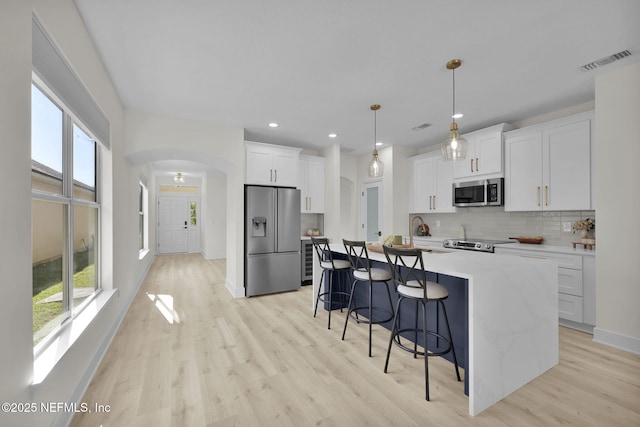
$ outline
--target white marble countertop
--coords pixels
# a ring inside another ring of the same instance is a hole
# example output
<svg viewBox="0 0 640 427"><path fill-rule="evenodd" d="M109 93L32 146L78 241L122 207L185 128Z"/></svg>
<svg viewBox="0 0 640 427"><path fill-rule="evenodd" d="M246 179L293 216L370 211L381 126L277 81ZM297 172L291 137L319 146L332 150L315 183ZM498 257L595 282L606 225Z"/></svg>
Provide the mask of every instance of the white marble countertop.
<svg viewBox="0 0 640 427"><path fill-rule="evenodd" d="M320 235L316 236L302 235L301 236L301 240L311 240L311 237L317 238L321 238L326 236Z"/></svg>
<svg viewBox="0 0 640 427"><path fill-rule="evenodd" d="M449 252L443 253L439 253L423 252L423 258L425 266L425 270L436 273L444 274L468 279L483 274L495 274L496 271L501 270L518 269L525 265L538 262L547 262L543 260L488 253L460 250L450 250ZM386 256L382 253L368 251L370 259L387 263ZM330 245L331 250L340 253L346 254L344 246L340 243L334 243Z"/></svg>
<svg viewBox="0 0 640 427"><path fill-rule="evenodd" d="M548 252L592 256L596 256L596 249L590 250L578 245L575 249L571 246L562 246L542 244L524 244L513 241L513 243L503 244L495 247L499 248L532 251ZM427 247L431 248L439 245L442 246L443 241L452 237L424 236L414 236L414 246L421 247ZM405 236L402 238L407 242L409 241L409 237Z"/></svg>

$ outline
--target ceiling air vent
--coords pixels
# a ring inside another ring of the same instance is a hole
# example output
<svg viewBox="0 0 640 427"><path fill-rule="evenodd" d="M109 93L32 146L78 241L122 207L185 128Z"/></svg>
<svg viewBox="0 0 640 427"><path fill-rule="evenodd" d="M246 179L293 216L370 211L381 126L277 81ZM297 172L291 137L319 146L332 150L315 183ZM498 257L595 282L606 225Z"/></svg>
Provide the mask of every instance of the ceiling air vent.
<svg viewBox="0 0 640 427"><path fill-rule="evenodd" d="M602 66L606 65L618 60L622 59L631 55L631 53L628 49L602 58L601 58L593 62L584 65L580 67L583 71L590 71Z"/></svg>
<svg viewBox="0 0 640 427"><path fill-rule="evenodd" d="M416 131L425 129L431 126L432 125L428 123L424 123L420 125L418 125L412 128L412 130Z"/></svg>

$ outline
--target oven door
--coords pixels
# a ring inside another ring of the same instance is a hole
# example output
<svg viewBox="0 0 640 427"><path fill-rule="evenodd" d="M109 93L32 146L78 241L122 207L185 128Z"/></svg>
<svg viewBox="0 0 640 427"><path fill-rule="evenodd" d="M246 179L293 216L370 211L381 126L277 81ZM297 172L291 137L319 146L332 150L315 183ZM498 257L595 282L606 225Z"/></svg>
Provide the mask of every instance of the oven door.
<svg viewBox="0 0 640 427"><path fill-rule="evenodd" d="M487 183L486 179L481 181L464 182L458 183L453 183L453 205L460 207L487 206Z"/></svg>

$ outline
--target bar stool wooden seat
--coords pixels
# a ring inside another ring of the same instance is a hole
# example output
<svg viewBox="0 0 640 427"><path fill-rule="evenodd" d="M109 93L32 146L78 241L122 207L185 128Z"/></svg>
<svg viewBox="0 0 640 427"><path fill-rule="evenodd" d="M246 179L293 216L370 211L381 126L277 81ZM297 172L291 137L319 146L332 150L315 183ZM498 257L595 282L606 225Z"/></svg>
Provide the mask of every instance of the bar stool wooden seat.
<svg viewBox="0 0 640 427"><path fill-rule="evenodd" d="M322 270L314 311L314 317L316 317L319 300L324 303L328 303L328 320L327 329L330 329L331 321L331 314L336 304L338 304L341 311L350 294L344 287L341 276L343 272L348 272L351 267L349 261L333 258L329 245L329 238L316 238L312 237L311 240L318 257L319 263ZM338 288L334 293L333 286L334 272L338 274ZM324 293L323 288L325 273L329 274L326 280L328 287L324 285ZM340 302L334 303L334 296L340 297Z"/></svg>
<svg viewBox="0 0 640 427"><path fill-rule="evenodd" d="M384 246L383 249L392 273L394 285L399 296L396 309L389 341L384 369L384 373L387 373L392 343L415 356L424 356L424 363L426 400L430 400L429 393L428 356L440 356L452 351L457 380L461 381L458 364L444 301L448 296L448 290L443 286L437 283L427 281L422 254L422 250L395 248ZM438 308L440 306L446 328L446 336L440 334L438 330L428 330L427 325L427 305L430 301L436 303L436 317ZM400 328L399 322L402 303L406 301L412 301L416 302L415 323L415 328ZM414 331L414 343L412 348L403 344L400 339L401 334ZM428 339L429 335L436 337L436 343L443 341L445 345L429 350ZM422 327L418 327L418 306L422 306ZM418 349L418 332L422 333L423 350Z"/></svg>
<svg viewBox="0 0 640 427"><path fill-rule="evenodd" d="M343 243L348 255L353 278L353 282L349 299L347 316L346 316L342 339L344 340L349 320L352 316L357 323L365 323L369 325L369 341L368 354L370 358L372 354L371 345L372 324L377 324L386 323L393 319L393 302L391 298L388 283L392 278L391 272L387 269L383 268L372 268L365 242L363 241L352 241L343 239ZM377 283L383 285L386 290L389 303L388 308L373 305L373 286ZM354 293L359 283L368 283L368 302L364 306L360 301L357 307L353 307ZM374 318L374 312L383 314L384 318ZM365 319L359 316L360 313L368 317Z"/></svg>

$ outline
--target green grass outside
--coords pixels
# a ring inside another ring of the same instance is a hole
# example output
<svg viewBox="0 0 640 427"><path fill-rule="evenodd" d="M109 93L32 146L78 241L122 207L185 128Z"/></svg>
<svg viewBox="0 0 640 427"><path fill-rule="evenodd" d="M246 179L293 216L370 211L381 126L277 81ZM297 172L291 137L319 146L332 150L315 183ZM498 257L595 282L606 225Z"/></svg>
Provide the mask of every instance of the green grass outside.
<svg viewBox="0 0 640 427"><path fill-rule="evenodd" d="M33 333L37 332L49 322L61 313L63 308L62 301L43 303L38 302L54 294L62 292L62 282L58 282L41 291L32 297L33 315ZM91 264L74 274L74 287L77 288L95 287L95 265ZM74 306L81 301L81 300L74 301Z"/></svg>

